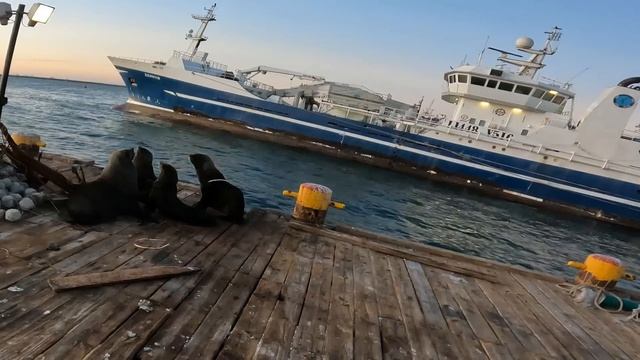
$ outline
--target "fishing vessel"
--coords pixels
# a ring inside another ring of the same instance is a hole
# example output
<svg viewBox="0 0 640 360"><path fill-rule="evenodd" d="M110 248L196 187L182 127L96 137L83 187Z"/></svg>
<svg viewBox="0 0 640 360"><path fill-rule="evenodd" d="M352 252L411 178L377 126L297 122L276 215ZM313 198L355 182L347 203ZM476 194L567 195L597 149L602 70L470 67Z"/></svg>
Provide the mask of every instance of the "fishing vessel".
<svg viewBox="0 0 640 360"><path fill-rule="evenodd" d="M168 61L159 61L113 57L109 58L122 77L129 93L128 104L160 111L203 116L208 121L230 121L253 131L292 135L334 149L348 149L359 152L362 157L378 158L406 164L426 176L444 176L457 179L461 183L501 196L532 204L566 209L603 220L640 227L640 135L627 129L640 97L640 77L627 79L605 90L580 119L573 115L574 94L569 83L553 82L537 74L545 65L545 57L555 55L562 31L557 26L547 32L544 45L536 49L531 38L523 37L516 40L518 54L490 47L499 54L496 66L464 64L445 72L442 100L456 106L451 116L437 116L425 110L421 103L407 104L363 87L330 81L321 76L265 66L234 71L210 59L208 53L200 51L208 24L216 19L214 5L203 15L192 16L200 23L197 31L190 30L185 38L190 42L187 51L175 51ZM255 80L266 74L284 75L297 81L295 86L280 88Z"/></svg>

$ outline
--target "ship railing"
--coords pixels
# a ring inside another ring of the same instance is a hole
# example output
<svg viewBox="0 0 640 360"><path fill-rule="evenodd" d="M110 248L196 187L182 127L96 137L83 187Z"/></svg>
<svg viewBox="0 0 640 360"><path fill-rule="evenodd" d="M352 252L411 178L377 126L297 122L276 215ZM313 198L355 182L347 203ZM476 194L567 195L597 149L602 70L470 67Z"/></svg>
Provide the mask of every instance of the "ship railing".
<svg viewBox="0 0 640 360"><path fill-rule="evenodd" d="M118 57L122 59L138 62L141 63L147 63L157 65L166 65L166 62L162 61L155 60L143 58L127 57Z"/></svg>
<svg viewBox="0 0 640 360"><path fill-rule="evenodd" d="M276 89L272 86L264 83L249 79L245 76L238 72L237 75L239 82L243 87L248 88L258 89L271 92L275 90Z"/></svg>
<svg viewBox="0 0 640 360"><path fill-rule="evenodd" d="M225 73L228 69L228 66L224 64L209 60L207 61L208 53L204 52L197 52L194 54L182 51L174 50L173 56L180 59L186 60L203 65L204 68L211 68L219 70Z"/></svg>
<svg viewBox="0 0 640 360"><path fill-rule="evenodd" d="M532 152L548 157L544 160L550 160L550 164L559 160L565 160L569 162L591 166L626 174L635 175L640 175L640 167L609 160L576 153L577 152L542 145L515 140L511 137L504 139L497 138L480 132L470 132L461 130L451 126L441 124L434 127L424 128L425 132L438 131L443 131L446 133L467 138L471 141L476 140L481 140L502 146L504 152L509 148Z"/></svg>

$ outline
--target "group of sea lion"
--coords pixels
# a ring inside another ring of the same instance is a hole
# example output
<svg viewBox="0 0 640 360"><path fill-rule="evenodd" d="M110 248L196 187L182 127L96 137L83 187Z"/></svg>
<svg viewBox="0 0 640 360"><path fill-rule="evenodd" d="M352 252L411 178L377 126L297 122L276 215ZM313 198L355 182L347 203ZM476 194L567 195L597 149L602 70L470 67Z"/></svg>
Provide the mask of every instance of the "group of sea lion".
<svg viewBox="0 0 640 360"><path fill-rule="evenodd" d="M161 170L157 179L154 172L152 152L140 146L135 153L133 149L118 150L112 153L108 163L98 178L88 182L72 183L57 171L36 160L27 157L20 160L29 168L60 187L68 196L63 205L71 222L82 224L94 224L113 220L120 216L133 216L144 222L149 221L156 210L162 215L175 220L199 226L209 226L216 224L216 218L220 218L236 223L242 223L244 218L244 197L241 190L227 181L208 155L200 154L190 155L190 159L196 170L200 184L202 197L195 206L184 204L177 196L178 175L174 167L166 163L161 163Z"/></svg>

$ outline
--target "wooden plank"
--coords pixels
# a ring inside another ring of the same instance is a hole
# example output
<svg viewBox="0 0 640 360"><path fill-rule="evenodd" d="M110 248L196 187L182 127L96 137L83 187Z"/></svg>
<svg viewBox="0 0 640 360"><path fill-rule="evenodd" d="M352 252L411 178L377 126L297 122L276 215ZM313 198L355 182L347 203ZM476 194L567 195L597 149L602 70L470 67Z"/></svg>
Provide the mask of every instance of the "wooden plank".
<svg viewBox="0 0 640 360"><path fill-rule="evenodd" d="M89 360L120 359L133 359L136 353L142 349L144 345L154 333L164 322L171 314L171 309L161 307L154 303L154 310L149 312L141 310L138 310L120 326L103 342L94 348L82 359Z"/></svg>
<svg viewBox="0 0 640 360"><path fill-rule="evenodd" d="M591 353L575 338L549 313L517 283L508 288L481 281L476 282L489 299L495 306L514 334L528 351L534 353L542 353L546 350L553 358L571 359L575 357L581 359L593 359ZM528 311L520 311L525 308Z"/></svg>
<svg viewBox="0 0 640 360"><path fill-rule="evenodd" d="M359 247L355 247L353 251L354 253L354 324L354 340L353 359L382 359L382 345L380 337L380 328L378 320L378 306L374 289L373 264L369 250Z"/></svg>
<svg viewBox="0 0 640 360"><path fill-rule="evenodd" d="M85 318L54 344L38 356L37 360L56 359L81 359L92 350L102 343L112 332L115 329L127 320L138 308L137 299L122 295L104 298L101 304Z"/></svg>
<svg viewBox="0 0 640 360"><path fill-rule="evenodd" d="M219 261L226 259L229 252L237 250L226 244L236 246L254 243L260 238L249 234L261 231L265 228L258 223L255 227L233 227L231 231L225 234L221 240L213 244L194 260L193 264L201 264L205 270L203 280L191 291L188 297L178 290L184 289L184 284L177 283L168 287L176 291L167 291L166 286L171 280L161 287L151 298L160 301L166 304L170 303L177 308L174 314L160 330L148 341L147 346L151 348L152 352L143 352L138 355L143 359L151 358L155 359L174 358L183 348L187 337L191 338L208 314L216 305L222 295L230 285L231 280L242 264L243 259L233 256L235 260L224 265L220 265ZM249 257L251 251L245 251L244 259ZM211 323L206 326L213 327L216 325ZM267 266L267 262L259 261ZM263 256L271 257L270 253ZM188 284L187 290L193 285ZM274 257L279 256L277 251ZM180 292L180 296L174 295ZM207 335L201 334L203 338ZM273 239L274 242L280 239ZM244 238L242 242L238 240Z"/></svg>
<svg viewBox="0 0 640 360"><path fill-rule="evenodd" d="M225 342L223 349L219 353L218 358L249 358L253 357L264 333L274 309L278 306L278 299L285 296L286 292L283 288L283 283L271 281L263 278L258 284ZM290 257L290 251L295 251L291 246L298 242L298 238L294 238L287 236L285 241L282 246L291 249L287 251L279 250L271 260L278 263L280 258ZM253 269L256 264L264 262L259 260L248 266ZM287 271L287 279L290 279L289 271L293 270L292 264ZM262 254L266 258L272 258L267 254ZM275 242L272 238L269 242ZM257 249L254 253L260 253ZM261 268L264 272L265 267Z"/></svg>
<svg viewBox="0 0 640 360"><path fill-rule="evenodd" d="M433 339L439 359L458 359L462 357L462 352L458 347L458 343L455 339L449 332L449 328L440 308L438 301L424 272L422 265L416 262L405 260L405 263L424 317L430 338Z"/></svg>
<svg viewBox="0 0 640 360"><path fill-rule="evenodd" d="M52 267L38 272L17 282L16 285L25 290L17 293L10 292L6 290L0 290L0 295L4 299L10 300L5 304L0 304L0 308L3 316L0 320L0 324L5 324L11 321L15 321L20 318L21 314L27 313L30 310L36 308L49 299L54 294L49 288L46 280L53 276L71 273L83 268L116 249L124 245L129 241L129 237L137 232L132 230L130 233L123 233L99 242L52 265ZM104 270L112 270L120 264L116 262L112 264L113 266ZM4 308L5 305L11 308Z"/></svg>
<svg viewBox="0 0 640 360"><path fill-rule="evenodd" d="M353 250L350 244L337 243L335 247L335 252L332 284L331 289L331 296L329 312L325 353L331 358L340 359L347 359L353 357L353 337L354 311L353 288Z"/></svg>
<svg viewBox="0 0 640 360"><path fill-rule="evenodd" d="M370 232L362 229L358 229L351 226L337 225L334 232L345 236L353 236L365 238L371 241L406 247L416 254L426 257L430 257L437 256L443 258L455 260L462 260L466 263L495 270L499 272L507 272L514 273L549 281L559 281L562 279L550 274L532 270L479 257L465 254L458 252L424 244L417 240L410 239L404 240Z"/></svg>
<svg viewBox="0 0 640 360"><path fill-rule="evenodd" d="M122 307L115 308L117 313L101 312L81 322L53 347L51 352L57 354L68 354L73 357L82 357L95 347L91 356L102 352L111 354L117 358L125 358L133 356L155 331L165 320L168 315L164 308L158 303L154 304L154 314L148 315L137 310L137 302L140 296L130 297ZM119 267L124 269L148 263L166 263L174 260L172 255L178 253L183 255L187 263L201 252L201 248L214 242L225 229L217 229L208 229L203 233L197 230L194 237L189 235L189 230L182 229L183 234L179 236L177 241L170 239L170 246L159 250L145 250L141 255L132 258ZM95 323L104 324L91 331L91 346L73 346L79 341L84 342L84 332L73 330L95 327ZM148 281L135 286L145 284L136 288L141 294L148 294L163 284L156 281ZM127 331L132 331L137 334L130 339ZM198 246L189 246L199 242L203 243ZM119 347L118 343L126 343ZM114 309L112 306L104 309ZM188 240L193 240L188 245ZM172 251L163 251L169 249Z"/></svg>
<svg viewBox="0 0 640 360"><path fill-rule="evenodd" d="M80 288L96 287L114 284L158 279L190 274L201 270L195 267L169 266L156 266L154 267L134 268L95 273L91 273L61 277L51 278L48 282L52 289L56 292Z"/></svg>
<svg viewBox="0 0 640 360"><path fill-rule="evenodd" d="M100 299L106 293L96 291L79 296L58 296L53 298L39 310L40 315L46 312L45 316L23 317L25 321L21 321L17 327L6 327L0 330L4 345L0 348L0 359L10 359L33 358L51 346L79 321L90 314L96 307ZM58 304L62 299L63 305Z"/></svg>
<svg viewBox="0 0 640 360"><path fill-rule="evenodd" d="M382 346L383 358L388 359L409 359L412 357L411 348L406 330L404 326L399 304L394 292L393 282L388 262L388 256L376 252L372 252L374 271L376 300L377 299Z"/></svg>
<svg viewBox="0 0 640 360"><path fill-rule="evenodd" d="M332 238L358 246L365 247L374 251L388 255L418 262L436 268L497 283L502 282L496 271L486 267L479 266L465 262L464 255L456 259L450 258L444 258L436 256L427 256L416 254L415 250L402 244L381 243L367 239L336 233L325 229L315 228L304 224L292 223L291 227L302 229L320 235Z"/></svg>
<svg viewBox="0 0 640 360"><path fill-rule="evenodd" d="M315 241L303 238L295 254L293 254L294 261L288 273L279 296L256 349L254 359L289 359L290 345L299 319L306 293L310 275L312 262L315 254L316 246Z"/></svg>
<svg viewBox="0 0 640 360"><path fill-rule="evenodd" d="M473 332L462 310L455 299L448 285L450 278L454 274L444 272L440 270L423 266L425 273L428 278L446 321L452 334L456 336L458 340L463 346L460 348L466 353L466 357L484 359L488 358L483 348Z"/></svg>
<svg viewBox="0 0 640 360"><path fill-rule="evenodd" d="M577 324L574 321L571 317L558 308L556 304L548 299L532 282L532 279L528 279L520 276L521 275L512 275L532 297L541 305L570 333L596 358L599 359L613 359L612 355L607 352L599 342L595 340Z"/></svg>
<svg viewBox="0 0 640 360"><path fill-rule="evenodd" d="M447 284L469 324L472 330L478 339L485 342L494 343L499 342L497 337L479 309L464 288L467 286L468 280L464 278L449 275L449 281Z"/></svg>
<svg viewBox="0 0 640 360"><path fill-rule="evenodd" d="M508 350L511 357L519 357L530 352L530 349L525 348L514 334L509 326L507 322L493 304L487 297L477 283L477 280L468 278L464 289L470 299L477 307L497 337L500 343L505 345ZM483 346L487 352L491 351L495 352L498 350L488 348L483 341ZM540 354L550 355L543 348Z"/></svg>
<svg viewBox="0 0 640 360"><path fill-rule="evenodd" d="M556 292L556 288L554 284L544 283L538 280L532 280L532 283L537 286L541 293L551 301L565 314L570 317L587 333L594 339L609 353L616 359L628 359L635 358L638 353L630 346L625 345L626 341L621 339L624 335L620 325L613 327L618 330L613 333L609 331L602 331L610 327L599 322L587 313L578 311L579 305L567 302L567 295Z"/></svg>
<svg viewBox="0 0 640 360"><path fill-rule="evenodd" d="M426 323L409 276L402 258L389 257L389 263L395 290L402 316L409 340L411 348L411 354L414 359L438 359L435 347L428 335Z"/></svg>
<svg viewBox="0 0 640 360"><path fill-rule="evenodd" d="M258 281L258 279L242 273L237 273L211 310L203 320L199 327L184 346L176 359L186 360L190 359L211 358L217 354L221 348L225 339L247 301Z"/></svg>
<svg viewBox="0 0 640 360"><path fill-rule="evenodd" d="M330 302L333 266L335 246L333 242L318 240L318 246L313 263L309 286L307 292L298 326L295 332L292 344L292 358L312 358L324 353L326 338L326 333Z"/></svg>
<svg viewBox="0 0 640 360"><path fill-rule="evenodd" d="M629 357L633 358L636 354L640 354L640 343L637 330L634 326L620 321L621 317L628 315L623 313L611 314L600 311L596 311L592 308L588 308L581 305L577 305L564 290L562 290L552 283L542 282L538 282L538 287L545 292L558 301L562 301L570 306L577 312L579 317L591 323L599 334L601 333L623 350ZM615 332L605 331L602 329L615 329Z"/></svg>

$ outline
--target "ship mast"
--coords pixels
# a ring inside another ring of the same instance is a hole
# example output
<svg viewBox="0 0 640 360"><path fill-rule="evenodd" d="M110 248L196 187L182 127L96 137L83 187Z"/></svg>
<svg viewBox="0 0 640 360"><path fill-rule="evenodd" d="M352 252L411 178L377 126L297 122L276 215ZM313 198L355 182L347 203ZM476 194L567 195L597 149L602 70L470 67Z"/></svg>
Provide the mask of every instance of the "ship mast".
<svg viewBox="0 0 640 360"><path fill-rule="evenodd" d="M201 43L207 40L207 38L204 34L207 26L210 22L216 20L215 13L216 4L214 3L212 7L203 9L208 12L204 15L191 15L196 20L202 21L198 29L194 34L192 29L188 32L185 38L187 40L192 40L188 48L187 47L187 52L191 57L195 56Z"/></svg>
<svg viewBox="0 0 640 360"><path fill-rule="evenodd" d="M518 39L523 43L517 43L518 50L527 53L532 54L528 60L519 60L507 57L509 55L520 56L518 55L492 48L490 49L497 50L503 54L497 60L520 67L517 74L531 78L534 78L538 70L545 66L543 62L546 55L553 55L557 51L557 47L553 45L558 41L559 41L562 34L561 31L562 29L556 26L550 32L545 32L548 36L543 48L538 50L532 48L533 44L532 40L528 38L524 38Z"/></svg>

